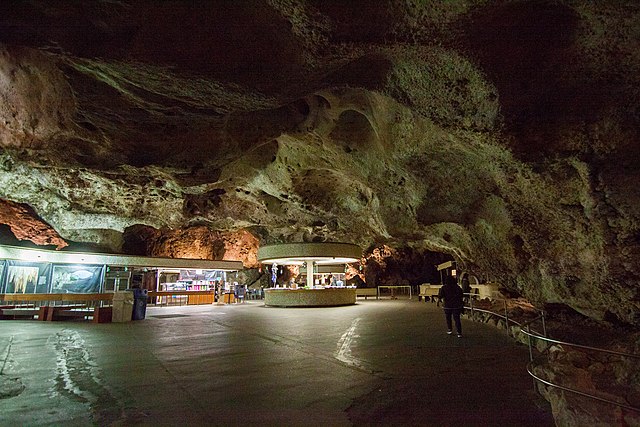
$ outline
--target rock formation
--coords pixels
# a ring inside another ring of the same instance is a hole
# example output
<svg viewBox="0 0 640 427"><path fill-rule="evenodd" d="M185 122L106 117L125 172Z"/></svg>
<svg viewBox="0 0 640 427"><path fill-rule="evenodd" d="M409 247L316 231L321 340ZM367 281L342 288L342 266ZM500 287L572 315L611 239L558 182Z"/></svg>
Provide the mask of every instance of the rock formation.
<svg viewBox="0 0 640 427"><path fill-rule="evenodd" d="M364 2L281 0L194 2L162 1L25 2L8 0L0 5L0 204L25 209L3 209L0 217L18 238L49 245L88 243L108 251L184 256L240 258L253 265L257 244L300 241L347 241L363 245L370 254L386 245L418 263L447 253L466 270L498 280L503 286L537 304L561 303L602 322L640 324L640 299L638 283L640 197L639 186L640 56L637 49L640 8L636 1L586 2L575 0L525 0L425 2L414 0L389 0ZM20 226L33 220L44 227Z"/></svg>

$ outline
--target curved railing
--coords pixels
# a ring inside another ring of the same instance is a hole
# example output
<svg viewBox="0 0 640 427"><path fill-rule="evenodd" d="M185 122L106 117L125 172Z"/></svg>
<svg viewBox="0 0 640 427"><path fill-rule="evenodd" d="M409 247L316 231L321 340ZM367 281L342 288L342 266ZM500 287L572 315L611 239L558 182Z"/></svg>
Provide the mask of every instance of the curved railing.
<svg viewBox="0 0 640 427"><path fill-rule="evenodd" d="M527 369L528 374L536 381L548 386L576 394L585 397L605 403L613 405L633 411L640 412L640 408L635 407L621 402L608 399L579 390L573 389L550 381L540 377L533 372L533 344L532 339L540 340L550 343L568 346L603 353L636 359L640 359L640 354L627 353L557 340L547 337L544 311L540 310L540 314L527 322L521 323L509 318L506 299L496 298L491 300L500 300L504 301L504 315L490 310L474 307L473 300L479 296L476 294L464 294L470 296L469 301L470 305L464 307L470 310L472 319L475 311L487 313L505 319L507 334L510 335L509 323L515 324L520 328L520 332L527 336L528 342L530 360ZM539 320L542 321L543 335L531 330L531 325Z"/></svg>
<svg viewBox="0 0 640 427"><path fill-rule="evenodd" d="M633 411L640 412L640 408L637 408L620 402L607 399L564 386L557 384L553 383L538 376L533 372L532 367L532 361L527 366L527 371L532 378L536 381L538 381L548 386L573 393L578 395L600 401L601 402L621 407Z"/></svg>
<svg viewBox="0 0 640 427"><path fill-rule="evenodd" d="M573 389L544 379L535 374L532 368L533 364L532 343L532 338L550 343L573 347L595 352L604 353L629 358L640 359L640 354L625 353L617 351L579 344L558 340L537 334L530 329L530 324L528 324L526 329L521 328L521 332L528 336L530 356L530 361L527 367L527 371L532 378L548 386L566 391L585 397L640 413L640 408L629 405L621 402L608 399L579 390Z"/></svg>
<svg viewBox="0 0 640 427"><path fill-rule="evenodd" d="M545 318L543 309L542 311L534 307L535 310L539 311L539 315L533 319L521 324L509 317L508 312L507 299L501 298L489 298L493 301L504 301L504 314L498 313L490 310L474 307L473 301L481 297L477 294L473 293L465 293L464 295L468 296L470 306L465 306L465 309L469 309L471 311L472 319L474 318L473 314L476 311L487 313L504 319L507 333L510 336L510 331L509 324L511 323L516 325L521 328L525 325L530 324L540 319L543 330L543 336L547 335Z"/></svg>

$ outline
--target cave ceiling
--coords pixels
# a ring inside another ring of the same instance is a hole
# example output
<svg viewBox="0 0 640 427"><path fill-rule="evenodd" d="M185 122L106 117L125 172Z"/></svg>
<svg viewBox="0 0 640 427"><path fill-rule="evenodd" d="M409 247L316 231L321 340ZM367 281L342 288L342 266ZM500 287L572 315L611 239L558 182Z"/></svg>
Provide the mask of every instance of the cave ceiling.
<svg viewBox="0 0 640 427"><path fill-rule="evenodd" d="M210 1L2 1L0 14L0 223L17 238L60 248L82 244L115 252L144 252L151 255L238 257L253 266L258 244L307 241L344 241L370 248L382 245L451 254L463 268L495 279L535 302L562 302L594 318L640 324L638 261L640 257L639 111L640 87L640 6L636 1L586 2L579 0L538 1L298 0Z"/></svg>

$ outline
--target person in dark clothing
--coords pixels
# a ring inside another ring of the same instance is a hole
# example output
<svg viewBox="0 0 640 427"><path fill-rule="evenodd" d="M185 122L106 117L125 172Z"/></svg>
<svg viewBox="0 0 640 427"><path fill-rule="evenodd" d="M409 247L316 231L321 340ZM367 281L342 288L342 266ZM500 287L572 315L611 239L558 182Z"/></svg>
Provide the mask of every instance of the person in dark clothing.
<svg viewBox="0 0 640 427"><path fill-rule="evenodd" d="M469 293L470 294L472 290L469 280L469 278L468 274L465 274L462 279L461 282L461 287L464 295L463 296L463 306L467 305L469 302L470 297ZM464 307L460 313L464 314Z"/></svg>
<svg viewBox="0 0 640 427"><path fill-rule="evenodd" d="M448 334L452 334L452 316L455 323L458 337L462 337L462 328L460 319L460 315L463 308L463 290L458 286L454 277L449 276L440 290L438 295L441 300L444 300L444 309L446 321L448 329Z"/></svg>
<svg viewBox="0 0 640 427"><path fill-rule="evenodd" d="M465 275L462 280L462 290L464 294L467 294L471 293L472 289L469 280L468 275ZM469 295L465 295L464 300L466 303L469 299Z"/></svg>

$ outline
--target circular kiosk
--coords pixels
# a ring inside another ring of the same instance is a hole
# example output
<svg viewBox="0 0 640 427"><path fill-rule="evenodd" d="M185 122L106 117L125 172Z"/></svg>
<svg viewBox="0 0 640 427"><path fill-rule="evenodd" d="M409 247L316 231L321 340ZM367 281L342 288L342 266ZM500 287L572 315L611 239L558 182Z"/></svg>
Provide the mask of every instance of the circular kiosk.
<svg viewBox="0 0 640 427"><path fill-rule="evenodd" d="M344 272L344 264L358 262L363 251L356 245L345 243L292 243L265 246L258 249L257 257L259 262L272 265L273 269L281 265L293 265L306 266L306 286L299 288L277 287L265 289L265 305L280 307L319 307L338 306L356 304L356 287L324 285L314 284L314 271L331 266L341 265Z"/></svg>

